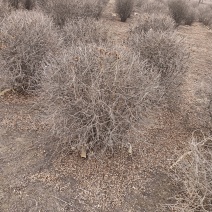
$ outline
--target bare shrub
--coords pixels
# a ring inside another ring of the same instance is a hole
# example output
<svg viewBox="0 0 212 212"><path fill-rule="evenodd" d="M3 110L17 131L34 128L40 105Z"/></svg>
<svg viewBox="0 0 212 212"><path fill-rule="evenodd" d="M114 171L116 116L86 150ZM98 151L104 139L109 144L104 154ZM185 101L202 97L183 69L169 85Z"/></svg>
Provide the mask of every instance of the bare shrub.
<svg viewBox="0 0 212 212"><path fill-rule="evenodd" d="M138 32L134 31L130 38L130 42L135 52L137 52L141 60L146 60L160 75L160 86L164 88L164 93L161 97L160 102L169 110L173 112L178 112L180 111L181 91L179 87L182 82L184 74L187 69L187 63L189 55L189 52L186 45L182 38L175 33L168 31L156 31L150 30L146 33L142 32L143 31Z"/></svg>
<svg viewBox="0 0 212 212"><path fill-rule="evenodd" d="M187 11L187 12L186 16L184 20L184 24L187 25L191 26L194 21L196 20L197 14L195 9L191 8L190 7Z"/></svg>
<svg viewBox="0 0 212 212"><path fill-rule="evenodd" d="M43 5L43 10L45 11L53 17L55 23L61 27L63 27L68 21L72 19L85 18L89 17L92 18L96 18L96 19L100 18L102 12L104 8L107 3L107 0L102 1L100 0L82 0L84 1L76 0L71 0L73 1L65 0L50 0L46 3L48 4Z"/></svg>
<svg viewBox="0 0 212 212"><path fill-rule="evenodd" d="M60 27L63 27L70 18L77 12L74 8L76 8L75 2L72 2L68 0L63 0L59 1L55 0L57 1L52 1L48 2L45 9L46 9L49 14L53 17L54 23Z"/></svg>
<svg viewBox="0 0 212 212"><path fill-rule="evenodd" d="M169 15L169 10L168 5L163 2L159 1L161 2L155 1L147 1L146 3L142 5L141 10L141 12L151 14L157 14L159 13Z"/></svg>
<svg viewBox="0 0 212 212"><path fill-rule="evenodd" d="M186 16L187 8L186 2L183 0L171 0L173 1L169 1L169 3L168 3L171 14L173 18L177 24L181 24L185 17Z"/></svg>
<svg viewBox="0 0 212 212"><path fill-rule="evenodd" d="M139 18L138 23L135 29L136 33L140 33L150 31L148 30L161 31L173 31L175 27L175 23L171 17L163 14L144 14L140 17L142 18Z"/></svg>
<svg viewBox="0 0 212 212"><path fill-rule="evenodd" d="M2 20L10 13L9 9L5 3L1 2L0 3L0 24Z"/></svg>
<svg viewBox="0 0 212 212"><path fill-rule="evenodd" d="M182 184L182 191L174 198L176 202L175 204L169 206L172 210L181 212L182 211L190 212L203 211L208 212L212 211L212 137L204 137L200 140L198 137L193 135L190 145L186 152L182 155L179 158L176 162L172 167L176 174L176 179L175 177L176 182Z"/></svg>
<svg viewBox="0 0 212 212"><path fill-rule="evenodd" d="M6 4L11 8L19 9L23 9L32 10L35 6L35 5L38 0L3 0L4 2L4 4Z"/></svg>
<svg viewBox="0 0 212 212"><path fill-rule="evenodd" d="M71 46L74 44L79 43L77 42L91 43L95 42L96 43L105 42L107 39L107 31L105 27L104 28L104 24L101 20L97 21L96 19L90 18L88 18L86 19L72 20L65 25L62 31L65 45Z"/></svg>
<svg viewBox="0 0 212 212"><path fill-rule="evenodd" d="M134 6L139 8L143 5L145 1L143 0L134 0Z"/></svg>
<svg viewBox="0 0 212 212"><path fill-rule="evenodd" d="M133 49L138 52L142 60L147 60L149 64L150 64L157 68L161 74L162 79L167 80L167 77L171 77L173 75L179 74L185 70L185 63L189 55L187 48L184 42L182 37L178 36L176 33L164 31L165 32L150 30L146 33L136 30L132 34L130 40Z"/></svg>
<svg viewBox="0 0 212 212"><path fill-rule="evenodd" d="M107 4L109 0L85 0L83 4L82 3L81 11L82 9L81 14L81 16L84 17L90 17L98 19L100 18L103 11L103 10Z"/></svg>
<svg viewBox="0 0 212 212"><path fill-rule="evenodd" d="M185 0L172 0L168 2L169 8L172 16L175 21L178 25L182 24L191 25L195 20L195 10L190 6L189 6Z"/></svg>
<svg viewBox="0 0 212 212"><path fill-rule="evenodd" d="M36 9L44 11L47 9L47 6L49 2L49 0L36 0L35 3L35 5Z"/></svg>
<svg viewBox="0 0 212 212"><path fill-rule="evenodd" d="M10 6L14 8L17 9L19 8L20 0L8 0L9 7Z"/></svg>
<svg viewBox="0 0 212 212"><path fill-rule="evenodd" d="M203 5L199 6L198 10L199 14L198 12L199 17L199 21L203 23L203 24L207 26L212 27L212 8L211 8L207 5Z"/></svg>
<svg viewBox="0 0 212 212"><path fill-rule="evenodd" d="M23 4L25 9L30 10L32 10L35 6L35 0L24 0Z"/></svg>
<svg viewBox="0 0 212 212"><path fill-rule="evenodd" d="M59 44L59 40L56 34L53 29L51 21L49 18L40 13L34 12L17 11L11 13L11 15L5 18L0 27L0 39L1 43L0 54L0 75L4 77L4 81L6 86L14 89L19 92L24 93L28 93L36 89L39 85L42 73L40 69L42 61L48 56L46 55L52 54L56 51Z"/></svg>
<svg viewBox="0 0 212 212"><path fill-rule="evenodd" d="M129 18L132 12L133 8L134 1L132 0L116 0L115 4L116 10L116 11L120 17L122 22L124 22L128 19L126 18Z"/></svg>
<svg viewBox="0 0 212 212"><path fill-rule="evenodd" d="M58 140L61 145L75 149L85 148L86 151L103 152L107 149L112 149L120 145L124 146L128 141L128 134L135 128L137 123L142 119L142 114L146 113L145 110L148 105L148 99L153 96L156 92L158 84L158 77L145 62L141 62L134 53L130 54L120 47L110 46L111 45L98 46L94 44L90 45L80 44L71 47L69 51L65 51L61 56L53 61L45 68L46 78L44 82L44 93L41 97L41 102L46 104L48 117L48 123L52 123L52 132Z"/></svg>

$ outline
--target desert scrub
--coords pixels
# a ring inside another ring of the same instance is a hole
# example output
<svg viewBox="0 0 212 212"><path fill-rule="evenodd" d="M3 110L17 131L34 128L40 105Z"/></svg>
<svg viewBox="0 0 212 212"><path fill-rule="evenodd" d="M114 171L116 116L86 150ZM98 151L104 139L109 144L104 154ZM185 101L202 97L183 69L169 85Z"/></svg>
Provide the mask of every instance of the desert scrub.
<svg viewBox="0 0 212 212"><path fill-rule="evenodd" d="M3 76L5 86L13 89L21 93L29 93L36 90L39 86L42 75L41 69L42 63L46 58L47 56L55 54L59 48L59 40L57 34L54 30L52 26L52 20L40 13L36 12L16 11L4 19L0 26L0 41L1 45L0 52L0 75Z"/></svg>
<svg viewBox="0 0 212 212"><path fill-rule="evenodd" d="M8 7L5 3L0 1L0 24L2 20L8 15L9 15L10 12Z"/></svg>
<svg viewBox="0 0 212 212"><path fill-rule="evenodd" d="M171 76L176 75L182 73L185 69L186 62L189 56L188 49L185 44L183 38L178 35L174 32L164 31L165 32L150 30L146 33L135 29L132 33L130 39L131 45L133 49L137 52L142 60L147 60L149 64L155 67L161 74L161 78L165 80Z"/></svg>
<svg viewBox="0 0 212 212"><path fill-rule="evenodd" d="M145 3L141 5L140 11L143 13L154 14L158 14L158 13L169 15L169 9L167 4L161 1L149 1L145 2Z"/></svg>
<svg viewBox="0 0 212 212"><path fill-rule="evenodd" d="M154 68L156 72L160 74L160 86L164 89L164 93L160 99L160 103L169 110L177 113L181 110L180 106L181 100L181 91L179 87L183 80L183 77L187 69L189 54L188 48L184 41L185 40L174 32L166 31L159 31L149 30L147 33L143 32L138 32L134 31L130 37L130 41L131 45L134 50L139 56L141 60L146 60L148 64Z"/></svg>
<svg viewBox="0 0 212 212"><path fill-rule="evenodd" d="M120 16L121 20L121 22L126 22L127 18L129 18L132 12L134 3L134 0L116 0L115 3L115 7L116 13Z"/></svg>
<svg viewBox="0 0 212 212"><path fill-rule="evenodd" d="M58 26L62 28L66 23L67 22L79 11L76 10L77 6L77 2L76 1L62 0L61 1L55 0L49 0L44 4L41 2L39 2L40 9L45 13L46 13L51 17L52 17L54 22L56 26Z"/></svg>
<svg viewBox="0 0 212 212"><path fill-rule="evenodd" d="M7 0L8 4L8 6L13 8L18 9L20 5L20 0Z"/></svg>
<svg viewBox="0 0 212 212"><path fill-rule="evenodd" d="M178 25L182 24L191 25L195 20L195 12L194 8L190 5L184 0L172 0L168 2L169 9L172 17Z"/></svg>
<svg viewBox="0 0 212 212"><path fill-rule="evenodd" d="M41 8L44 12L48 13L52 18L53 16L54 23L59 26L62 27L68 22L71 20L75 19L84 18L89 18L87 17L99 19L102 13L102 12L108 1L106 0L81 0L83 1L75 0L71 0L73 1L67 0L48 0L46 4L43 4L43 8Z"/></svg>
<svg viewBox="0 0 212 212"><path fill-rule="evenodd" d="M158 31L173 31L175 28L175 23L171 17L167 15L161 14L143 14L139 19L137 25L134 30L138 33L147 32L151 29L151 30Z"/></svg>
<svg viewBox="0 0 212 212"><path fill-rule="evenodd" d="M32 10L35 6L36 0L23 0L23 7L28 10Z"/></svg>
<svg viewBox="0 0 212 212"><path fill-rule="evenodd" d="M73 46L63 53L61 57L57 57L45 67L46 79L43 86L44 93L41 96L41 102L45 104L48 119L48 123L52 123L52 132L58 143L64 147L78 150L83 149L94 153L103 152L108 149L113 150L114 147L127 145L130 131L135 130L137 124L142 118L143 113L148 114L145 107L148 107L148 99L157 96L158 77L146 63L140 61L134 53L130 54L124 49L106 44L99 46L92 44L93 45L78 44L78 46ZM52 145L55 145L52 139Z"/></svg>
<svg viewBox="0 0 212 212"><path fill-rule="evenodd" d="M181 191L178 195L174 197L176 204L170 204L169 207L171 209L178 212L185 211L192 212L197 211L201 211L208 212L212 211L212 164L212 137L204 137L200 138L199 136L195 136L196 132L194 132L191 141L183 154L179 156L178 160L170 167L174 170L175 176L174 181L181 185Z"/></svg>
<svg viewBox="0 0 212 212"><path fill-rule="evenodd" d="M210 7L207 5L200 5L198 9L198 13L199 21L205 25L211 28L212 28L212 7Z"/></svg>
<svg viewBox="0 0 212 212"><path fill-rule="evenodd" d="M62 31L64 43L67 46L71 46L79 42L90 43L94 43L92 42L98 43L105 42L107 39L107 32L106 27L103 21L97 20L93 18L81 18L81 19L69 21L63 28Z"/></svg>

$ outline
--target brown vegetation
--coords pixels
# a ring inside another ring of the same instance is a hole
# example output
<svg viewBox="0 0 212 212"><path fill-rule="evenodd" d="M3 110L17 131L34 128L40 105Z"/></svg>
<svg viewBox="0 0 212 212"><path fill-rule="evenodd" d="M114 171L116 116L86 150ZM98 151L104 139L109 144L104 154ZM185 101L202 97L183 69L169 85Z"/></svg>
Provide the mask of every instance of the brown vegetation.
<svg viewBox="0 0 212 212"><path fill-rule="evenodd" d="M11 88L19 92L24 92L28 93L38 88L42 75L41 69L42 65L42 61L45 61L47 55L51 55L57 52L59 41L58 37L52 26L52 20L42 14L37 12L32 12L16 11L11 13L8 17L6 17L0 26L0 38L1 42L0 55L0 76L4 79L3 83L3 87Z"/></svg>
<svg viewBox="0 0 212 212"><path fill-rule="evenodd" d="M28 211L32 208L37 211L52 210L57 204L57 211L162 211L159 202L164 204L165 211L208 212L212 210L211 129L211 98L212 94L210 72L212 59L210 55L211 31L207 30L212 26L212 9L211 5L179 0L164 1L152 0L145 1L141 0L72 0L0 0L0 156L0 185L4 187L0 191L0 211ZM49 193L57 193L59 197L53 196L54 201L47 205L49 194L36 198L35 190L39 195L42 184L50 186ZM192 39L192 33L198 36L198 31L192 31L197 25L205 37ZM204 138L203 133L197 136L197 126L209 135ZM32 184L40 188L30 188L26 194L22 191ZM54 165L46 166L50 154ZM75 199L69 203L67 199L71 192ZM167 182L171 182L171 189L166 194ZM192 134L192 141L188 143L185 138ZM104 12L109 9L112 20ZM101 154L97 163L92 159ZM18 173L24 174L20 183ZM82 157L90 160L80 160L79 151ZM65 203L63 207L57 201ZM23 166L19 164L19 160L23 162ZM56 172L52 177L52 169ZM172 201L167 200L172 195ZM209 124L204 124L206 119ZM148 191L149 186L153 191ZM193 49L187 47L193 45ZM193 75L187 72L197 73ZM161 200L161 194L165 199ZM206 111L203 116L202 110ZM191 121L192 127L188 126Z"/></svg>
<svg viewBox="0 0 212 212"><path fill-rule="evenodd" d="M130 131L135 130L136 125L142 117L142 110L146 110L147 104L149 98L156 95L158 83L158 77L146 63L140 60L134 53L128 54L120 47L113 47L107 44L98 46L96 45L87 45L78 43L78 47L73 46L60 57L51 62L46 68L45 73L47 73L44 83L44 95L41 100L47 108L52 119L52 131L62 145L66 145L79 150L83 148L98 154L98 150L112 149L113 151L114 147L122 146L126 146L129 141L128 138Z"/></svg>

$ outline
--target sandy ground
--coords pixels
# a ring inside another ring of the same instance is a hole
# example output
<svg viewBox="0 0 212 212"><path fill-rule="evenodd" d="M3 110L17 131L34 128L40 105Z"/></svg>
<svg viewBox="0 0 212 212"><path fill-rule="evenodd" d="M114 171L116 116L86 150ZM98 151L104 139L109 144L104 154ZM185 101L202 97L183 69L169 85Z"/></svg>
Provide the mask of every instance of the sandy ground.
<svg viewBox="0 0 212 212"><path fill-rule="evenodd" d="M210 100L212 96L211 84L212 80L212 32L198 22L191 27L183 26L178 29L179 33L184 36L191 47L191 57L187 74L181 87L183 95L181 109L184 118L168 111L159 111L152 122L145 126L138 137L132 139L133 155L129 155L126 149L115 151L113 155L107 155L103 158L81 159L77 153L62 154L58 157L54 157L57 153L52 152L51 146L46 143L49 134L48 129L42 122L44 115L34 105L37 99L18 97L13 94L8 94L0 98L0 212L20 212L24 211L39 212L79 211L84 212L151 212L161 211L160 205L166 203L171 196L179 189L177 185L174 185L167 174L170 166L176 159L176 152L181 151L190 136L193 129L210 126ZM111 12L113 1L110 2L104 16L110 27L110 33L114 41L123 42L123 32L129 32L134 17L126 23L118 22L117 17L113 17Z"/></svg>

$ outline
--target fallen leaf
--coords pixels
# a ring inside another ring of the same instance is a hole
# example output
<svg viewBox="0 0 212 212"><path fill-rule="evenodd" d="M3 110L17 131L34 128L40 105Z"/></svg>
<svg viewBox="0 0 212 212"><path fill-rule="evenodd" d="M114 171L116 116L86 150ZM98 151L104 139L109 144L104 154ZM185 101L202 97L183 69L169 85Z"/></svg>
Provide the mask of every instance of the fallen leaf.
<svg viewBox="0 0 212 212"><path fill-rule="evenodd" d="M7 92L11 91L11 89L6 89L0 92L0 96L4 96Z"/></svg>
<svg viewBox="0 0 212 212"><path fill-rule="evenodd" d="M82 147L81 152L81 157L83 158L87 158L87 154L85 149L86 148Z"/></svg>

